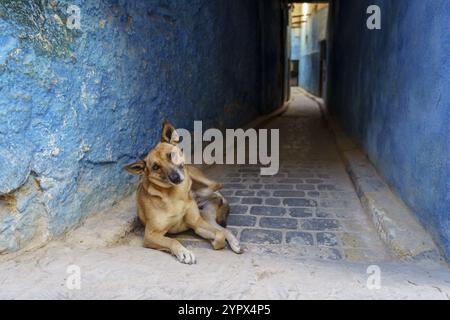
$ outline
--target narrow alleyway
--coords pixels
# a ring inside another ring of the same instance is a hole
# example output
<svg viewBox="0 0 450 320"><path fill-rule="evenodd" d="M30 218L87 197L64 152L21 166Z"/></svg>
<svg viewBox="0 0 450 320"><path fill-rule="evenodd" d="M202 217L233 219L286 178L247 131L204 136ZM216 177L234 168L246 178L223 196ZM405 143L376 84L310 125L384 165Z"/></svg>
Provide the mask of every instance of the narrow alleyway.
<svg viewBox="0 0 450 320"><path fill-rule="evenodd" d="M44 247L29 253L13 254L0 258L0 298L68 298L199 299L252 299L263 298L276 299L349 298L372 299L450 299L450 273L448 267L435 261L407 262L397 261L380 240L372 223L364 212L338 153L333 136L327 128L316 103L302 95L298 89L294 89L293 99L287 112L265 124L265 128L280 128L280 173L273 177L261 177L255 168L244 166L223 166L211 168L208 173L225 183L225 194L232 204L229 224L248 250L242 255L233 254L229 249L214 252L206 242L188 234L177 236L197 255L198 263L190 266L181 264L168 254L143 248L140 228L111 243L103 238L101 246L85 225L63 240L54 241ZM98 228L110 229L107 220L118 211L125 211L129 217L135 214L134 200L130 197L114 209L100 215ZM69 265L79 266L81 274L81 290L69 290L66 285ZM375 264L381 271L381 283L379 290L371 290L366 286L368 275L367 268Z"/></svg>
<svg viewBox="0 0 450 320"><path fill-rule="evenodd" d="M324 121L317 103L301 94L300 88L293 88L293 98L287 112L266 124L263 128L280 130L280 170L276 176L260 176L259 166L217 166L210 169L209 174L225 184L224 193L231 205L231 214L228 221L229 227L235 231L242 243L254 249L291 253L295 255L333 260L346 259L350 261L376 261L388 259L389 255L362 207L338 153L333 136Z"/></svg>
<svg viewBox="0 0 450 320"><path fill-rule="evenodd" d="M363 212L358 198L338 153L332 134L326 127L317 104L299 93L299 89L293 89L293 98L288 112L268 123L265 128L280 128L280 172L272 177L260 177L258 171L242 168L230 168L224 181L228 182L227 189L232 201L236 203L232 208L232 214L229 224L235 226L242 242L253 244L281 244L291 248L300 249L302 254L316 256L333 260L347 259L352 260L378 260L388 258L387 254L373 227Z"/></svg>

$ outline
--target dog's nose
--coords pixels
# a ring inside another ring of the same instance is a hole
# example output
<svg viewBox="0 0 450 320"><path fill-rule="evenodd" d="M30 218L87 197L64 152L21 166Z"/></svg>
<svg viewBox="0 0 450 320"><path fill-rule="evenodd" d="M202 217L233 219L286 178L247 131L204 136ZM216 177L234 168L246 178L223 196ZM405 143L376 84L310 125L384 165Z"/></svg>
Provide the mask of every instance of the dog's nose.
<svg viewBox="0 0 450 320"><path fill-rule="evenodd" d="M182 181L180 176L178 172L174 171L172 172L168 175L169 180L173 183L176 184L178 184L182 182Z"/></svg>

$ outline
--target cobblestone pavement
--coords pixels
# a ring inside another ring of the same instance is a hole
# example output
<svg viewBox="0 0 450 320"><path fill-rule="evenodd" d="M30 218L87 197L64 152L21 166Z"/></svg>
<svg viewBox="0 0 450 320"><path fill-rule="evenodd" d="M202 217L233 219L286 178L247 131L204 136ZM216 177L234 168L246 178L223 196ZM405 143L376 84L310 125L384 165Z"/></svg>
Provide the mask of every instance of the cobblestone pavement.
<svg viewBox="0 0 450 320"><path fill-rule="evenodd" d="M274 251L287 250L299 255L335 260L361 261L387 259L389 255L363 210L353 186L340 158L331 132L327 129L319 108L315 102L302 95L299 90L294 88L292 101L287 112L269 122L264 128L280 130L280 170L276 176L261 176L259 166L214 166L207 173L224 184L223 193L230 203L231 211L228 221L228 226L248 248L270 250ZM194 240L193 236L182 237L186 241Z"/></svg>

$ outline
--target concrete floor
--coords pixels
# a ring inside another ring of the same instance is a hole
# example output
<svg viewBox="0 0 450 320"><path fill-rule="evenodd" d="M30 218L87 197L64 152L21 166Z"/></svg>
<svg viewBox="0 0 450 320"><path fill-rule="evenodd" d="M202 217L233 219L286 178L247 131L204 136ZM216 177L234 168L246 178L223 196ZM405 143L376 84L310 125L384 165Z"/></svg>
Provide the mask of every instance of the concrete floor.
<svg viewBox="0 0 450 320"><path fill-rule="evenodd" d="M396 260L380 239L372 223L364 212L338 153L332 134L327 128L316 104L294 88L293 99L287 112L267 123L265 128L280 128L280 173L273 177L262 177L254 166L217 166L208 170L208 174L225 183L224 192L232 204L229 225L247 249L243 255L233 254L229 249L214 252L206 242L188 233L176 236L197 255L198 264L190 266L181 264L168 254L142 248L142 229L138 228L116 242L100 245L91 237L85 237L82 243L73 235L28 253L0 257L0 298L7 299L21 298L44 299L50 298L175 299L427 299L450 299L450 269L440 261L407 262ZM71 289L67 285L73 278L72 264L80 271L80 289ZM369 274L374 270L379 271L379 286L368 286L374 277ZM124 202L120 210L134 211L132 204Z"/></svg>

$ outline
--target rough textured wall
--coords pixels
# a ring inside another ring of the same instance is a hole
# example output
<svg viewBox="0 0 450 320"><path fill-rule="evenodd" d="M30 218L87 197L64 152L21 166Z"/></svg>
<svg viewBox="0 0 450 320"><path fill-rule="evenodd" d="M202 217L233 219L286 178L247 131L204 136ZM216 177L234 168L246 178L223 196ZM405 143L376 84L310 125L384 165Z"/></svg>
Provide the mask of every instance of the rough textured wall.
<svg viewBox="0 0 450 320"><path fill-rule="evenodd" d="M333 3L331 14L329 76L328 105L351 134L357 138L379 170L408 206L415 212L422 223L432 234L450 261L450 68L450 34L449 30L450 0L338 0ZM373 4L380 5L382 12L382 31L369 31L366 27L366 8Z"/></svg>
<svg viewBox="0 0 450 320"><path fill-rule="evenodd" d="M147 152L157 140L162 119L170 119L176 126L191 129L193 119L204 121L204 126L235 127L251 120L261 111L279 106L275 100L266 104L266 109L260 108L261 64L263 57L261 23L278 25L279 20L260 17L259 0L227 0L221 1L199 0L186 1L160 0L149 1L95 0L1 0L0 5L0 252L15 250L30 243L38 244L75 226L85 215L110 206L135 188L136 178L124 172L121 167ZM81 12L81 30L71 30L66 27L68 4L80 6ZM274 90L272 82L265 85Z"/></svg>
<svg viewBox="0 0 450 320"><path fill-rule="evenodd" d="M324 8L318 11L315 11L305 24L303 24L301 29L296 29L291 40L293 44L293 50L292 54L299 62L299 85L308 91L316 95L320 95L320 41L325 40L326 36L328 13L328 8Z"/></svg>

